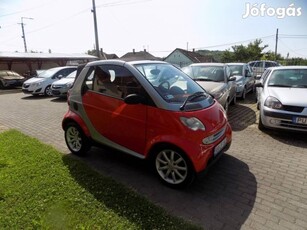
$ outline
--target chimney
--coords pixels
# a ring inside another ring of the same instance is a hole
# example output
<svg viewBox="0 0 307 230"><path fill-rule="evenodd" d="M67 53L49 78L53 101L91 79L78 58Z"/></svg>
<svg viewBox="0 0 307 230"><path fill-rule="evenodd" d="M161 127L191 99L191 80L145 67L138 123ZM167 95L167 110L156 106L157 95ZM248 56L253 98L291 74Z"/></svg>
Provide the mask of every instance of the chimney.
<svg viewBox="0 0 307 230"><path fill-rule="evenodd" d="M145 54L146 53L146 49L144 49Z"/></svg>
<svg viewBox="0 0 307 230"><path fill-rule="evenodd" d="M135 49L133 49L133 54L135 54Z"/></svg>
<svg viewBox="0 0 307 230"><path fill-rule="evenodd" d="M193 48L193 54L195 52L195 48Z"/></svg>

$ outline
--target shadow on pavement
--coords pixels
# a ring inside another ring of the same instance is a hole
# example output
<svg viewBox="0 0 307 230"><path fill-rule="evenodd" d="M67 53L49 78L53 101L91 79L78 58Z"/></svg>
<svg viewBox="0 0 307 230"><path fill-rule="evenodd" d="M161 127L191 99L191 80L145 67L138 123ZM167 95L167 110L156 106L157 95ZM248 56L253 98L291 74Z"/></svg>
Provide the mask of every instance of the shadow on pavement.
<svg viewBox="0 0 307 230"><path fill-rule="evenodd" d="M293 146L307 148L307 141L306 143L307 137L307 133L290 131L284 130L278 130L268 129L264 131L263 132L271 137L276 140L282 143Z"/></svg>
<svg viewBox="0 0 307 230"><path fill-rule="evenodd" d="M58 103L67 103L67 98L65 97L53 97L55 98L51 99L51 102Z"/></svg>
<svg viewBox="0 0 307 230"><path fill-rule="evenodd" d="M233 131L241 131L254 124L255 124L256 120L256 114L254 110L246 106L240 104L236 104L236 105L230 107L228 113L228 119Z"/></svg>
<svg viewBox="0 0 307 230"><path fill-rule="evenodd" d="M143 161L119 152L109 149L103 149L93 148L85 158L79 158L90 166L104 175L112 178L126 185L147 198L154 203L162 207L175 216L181 217L200 225L206 229L221 229L225 227L228 229L240 229L248 217L254 205L257 189L257 182L255 176L249 171L249 167L243 162L227 154L225 154L215 166L211 168L207 175L201 179L197 180L191 187L183 190L175 190L162 185L156 176L149 168L147 163ZM76 181L93 195L97 193L97 190L106 188L94 188L82 178L78 178L79 173L74 171L72 166L68 165L72 175ZM63 156L63 161L67 163L66 158L71 156L70 154ZM97 198L99 201L105 204L105 200Z"/></svg>

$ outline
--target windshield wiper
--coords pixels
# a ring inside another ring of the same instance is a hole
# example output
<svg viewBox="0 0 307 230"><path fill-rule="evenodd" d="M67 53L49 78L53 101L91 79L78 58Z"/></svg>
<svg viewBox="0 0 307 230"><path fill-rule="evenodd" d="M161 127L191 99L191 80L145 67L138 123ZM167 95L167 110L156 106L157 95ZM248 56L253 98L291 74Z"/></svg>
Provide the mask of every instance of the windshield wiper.
<svg viewBox="0 0 307 230"><path fill-rule="evenodd" d="M289 88L287 87L292 87L292 85L278 84L271 84L267 86L272 87L284 87Z"/></svg>
<svg viewBox="0 0 307 230"><path fill-rule="evenodd" d="M195 78L194 81L216 81L211 79L205 78Z"/></svg>
<svg viewBox="0 0 307 230"><path fill-rule="evenodd" d="M207 95L206 94L205 92L195 92L195 93L188 96L184 102L180 107L181 112L183 110L184 110L185 107L188 101L194 100L196 98L203 96Z"/></svg>

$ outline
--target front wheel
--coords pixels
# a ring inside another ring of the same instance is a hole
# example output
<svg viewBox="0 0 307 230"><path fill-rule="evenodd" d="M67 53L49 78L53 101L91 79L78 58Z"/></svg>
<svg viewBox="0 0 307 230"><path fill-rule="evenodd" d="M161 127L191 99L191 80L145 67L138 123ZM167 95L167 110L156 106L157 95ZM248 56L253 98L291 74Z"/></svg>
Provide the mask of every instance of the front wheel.
<svg viewBox="0 0 307 230"><path fill-rule="evenodd" d="M264 131L266 129L262 122L261 117L261 111L259 115L258 128L259 130Z"/></svg>
<svg viewBox="0 0 307 230"><path fill-rule="evenodd" d="M79 156L84 156L90 148L90 142L88 138L87 138L82 130L78 125L73 122L69 123L65 126L65 141L67 145L67 146L72 153Z"/></svg>
<svg viewBox="0 0 307 230"><path fill-rule="evenodd" d="M195 173L189 160L182 152L174 148L164 148L157 151L154 159L155 169L157 174L162 181L164 183L170 187L175 188L182 188L187 186L191 184L195 177Z"/></svg>
<svg viewBox="0 0 307 230"><path fill-rule="evenodd" d="M52 96L52 90L50 85L46 87L44 93L45 96Z"/></svg>

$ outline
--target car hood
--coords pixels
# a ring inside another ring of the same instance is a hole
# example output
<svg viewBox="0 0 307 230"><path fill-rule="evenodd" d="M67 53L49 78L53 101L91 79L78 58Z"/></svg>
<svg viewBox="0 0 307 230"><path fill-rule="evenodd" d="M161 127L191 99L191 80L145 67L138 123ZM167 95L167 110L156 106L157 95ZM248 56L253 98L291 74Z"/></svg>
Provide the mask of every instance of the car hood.
<svg viewBox="0 0 307 230"><path fill-rule="evenodd" d="M222 82L216 82L200 81L195 81L208 92L210 93L218 91L222 89L224 85L224 83Z"/></svg>
<svg viewBox="0 0 307 230"><path fill-rule="evenodd" d="M58 80L53 83L53 85L61 85L69 83L71 83L75 80L72 78L63 78L59 80Z"/></svg>
<svg viewBox="0 0 307 230"><path fill-rule="evenodd" d="M6 80L22 80L25 78L21 76L1 76L0 78Z"/></svg>
<svg viewBox="0 0 307 230"><path fill-rule="evenodd" d="M44 80L45 79L47 78L40 78L34 77L32 78L31 78L25 81L25 83L31 83L40 82Z"/></svg>
<svg viewBox="0 0 307 230"><path fill-rule="evenodd" d="M268 89L269 95L274 97L278 99L282 104L287 105L294 105L298 106L307 107L307 98L306 96L307 92L307 88L285 88L273 87L269 87Z"/></svg>
<svg viewBox="0 0 307 230"><path fill-rule="evenodd" d="M236 82L241 81L242 81L244 77L239 75L235 75L234 77L236 78Z"/></svg>

